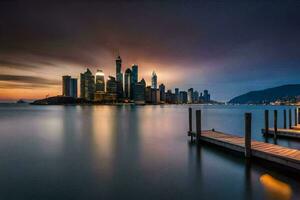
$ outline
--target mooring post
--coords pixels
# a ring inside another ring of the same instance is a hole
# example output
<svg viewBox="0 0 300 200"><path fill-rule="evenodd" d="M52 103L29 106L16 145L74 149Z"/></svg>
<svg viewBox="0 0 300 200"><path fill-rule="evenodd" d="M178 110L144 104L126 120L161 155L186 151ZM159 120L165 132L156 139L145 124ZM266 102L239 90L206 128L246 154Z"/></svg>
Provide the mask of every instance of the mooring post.
<svg viewBox="0 0 300 200"><path fill-rule="evenodd" d="M286 116L286 112L285 108L283 112L284 114L284 129L288 128L287 127L286 118L287 120Z"/></svg>
<svg viewBox="0 0 300 200"><path fill-rule="evenodd" d="M192 129L192 109L193 108L189 107L189 130L188 135L191 136L191 140L193 140Z"/></svg>
<svg viewBox="0 0 300 200"><path fill-rule="evenodd" d="M269 131L269 110L265 110L265 135L268 135Z"/></svg>
<svg viewBox="0 0 300 200"><path fill-rule="evenodd" d="M298 124L300 124L300 108L298 108Z"/></svg>
<svg viewBox="0 0 300 200"><path fill-rule="evenodd" d="M196 110L196 132L197 142L200 142L201 132L201 110Z"/></svg>
<svg viewBox="0 0 300 200"><path fill-rule="evenodd" d="M277 110L274 110L274 137L276 140L277 136Z"/></svg>
<svg viewBox="0 0 300 200"><path fill-rule="evenodd" d="M297 109L294 109L294 119L295 117L294 121L294 125L297 126Z"/></svg>
<svg viewBox="0 0 300 200"><path fill-rule="evenodd" d="M292 127L292 116L291 109L289 109L289 129L293 128Z"/></svg>
<svg viewBox="0 0 300 200"><path fill-rule="evenodd" d="M250 158L251 156L251 125L252 117L251 113L245 113L245 156L246 158Z"/></svg>

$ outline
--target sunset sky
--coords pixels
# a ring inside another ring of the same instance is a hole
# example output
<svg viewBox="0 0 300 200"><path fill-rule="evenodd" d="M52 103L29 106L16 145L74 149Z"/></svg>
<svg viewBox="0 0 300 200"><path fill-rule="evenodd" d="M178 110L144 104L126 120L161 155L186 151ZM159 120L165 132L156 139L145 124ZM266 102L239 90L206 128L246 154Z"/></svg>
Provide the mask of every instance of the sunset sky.
<svg viewBox="0 0 300 200"><path fill-rule="evenodd" d="M227 101L235 96L249 91L291 83L300 83L300 1L294 1L200 1L104 1L100 3L96 1L50 1L7 1L0 1L0 100L31 99L42 98L48 95L56 95L61 94L61 76L68 74L78 78L80 73L88 66L95 73L97 69L102 69L106 75L115 75L115 57L118 49L123 60L123 73L126 68L134 63L139 64L139 79L144 77L149 85L152 71L156 71L159 83L164 83L167 89L179 88L185 90L191 87L199 91L208 89L213 99L223 101Z"/></svg>

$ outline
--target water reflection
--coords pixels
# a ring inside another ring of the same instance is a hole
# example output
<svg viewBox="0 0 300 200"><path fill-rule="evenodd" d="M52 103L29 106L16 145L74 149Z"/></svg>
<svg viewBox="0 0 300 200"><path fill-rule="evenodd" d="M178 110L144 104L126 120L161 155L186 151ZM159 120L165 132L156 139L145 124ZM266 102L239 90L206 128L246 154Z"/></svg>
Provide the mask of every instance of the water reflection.
<svg viewBox="0 0 300 200"><path fill-rule="evenodd" d="M0 107L0 153L1 157L0 174L0 199L76 199L200 199L263 199L265 194L264 187L260 182L260 177L264 174L270 174L275 178L289 184L295 198L299 197L299 176L272 168L267 164L253 161L249 162L239 155L221 148L216 148L209 145L192 143L186 135L188 127L187 118L187 106L169 106L43 106L13 107L11 111ZM196 107L203 109L203 128L211 128L235 134L243 134L243 114L247 111L253 112L253 138L264 141L260 131L263 121L263 113L264 107L237 107L230 109L226 107L210 106ZM300 148L299 141L279 139L277 143Z"/></svg>
<svg viewBox="0 0 300 200"><path fill-rule="evenodd" d="M265 174L260 177L260 181L264 188L268 199L277 200L287 200L291 199L292 195L292 191L291 186L275 178L268 174Z"/></svg>

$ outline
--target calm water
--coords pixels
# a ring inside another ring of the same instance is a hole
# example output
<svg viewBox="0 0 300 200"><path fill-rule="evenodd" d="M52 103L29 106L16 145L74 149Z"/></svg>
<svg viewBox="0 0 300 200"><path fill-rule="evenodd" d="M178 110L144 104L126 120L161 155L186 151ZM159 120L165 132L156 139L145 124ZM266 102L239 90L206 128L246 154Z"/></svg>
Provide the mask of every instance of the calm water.
<svg viewBox="0 0 300 200"><path fill-rule="evenodd" d="M231 152L205 145L198 147L190 143L186 133L188 126L187 120L188 112L187 106L41 106L2 104L0 110L0 199L146 199L262 199L278 197L300 199L300 176L288 171L283 171L272 165L255 161L250 164L240 157ZM253 139L264 141L260 131L263 126L263 111L266 107L260 106L192 106L203 110L203 129L214 129L243 136L243 118L244 112L253 112ZM277 142L282 145L300 149L300 142L279 139ZM279 127L282 126L282 111L285 107L267 107L279 109Z"/></svg>

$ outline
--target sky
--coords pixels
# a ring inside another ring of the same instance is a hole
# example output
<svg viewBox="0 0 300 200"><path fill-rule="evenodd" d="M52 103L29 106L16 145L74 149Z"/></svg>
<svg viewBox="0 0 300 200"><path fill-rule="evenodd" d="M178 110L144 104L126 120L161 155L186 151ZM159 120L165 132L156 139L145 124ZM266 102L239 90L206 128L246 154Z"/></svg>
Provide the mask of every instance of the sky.
<svg viewBox="0 0 300 200"><path fill-rule="evenodd" d="M119 51L123 61L122 72L135 63L139 65L139 79L144 78L149 86L152 72L154 69L158 77L158 83L164 83L167 89L179 88L184 91L191 87L201 92L205 89L209 90L213 99L220 101L227 101L236 96L252 90L257 90L287 84L300 84L300 1L260 1L256 0L248 1L219 0L205 1L107 1L29 1L1 0L0 5L0 100L32 99L43 98L47 95L61 95L61 89L62 75L69 75L79 78L80 74L88 67L95 73L98 69L102 69L106 75L115 75L115 59Z"/></svg>

